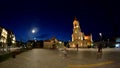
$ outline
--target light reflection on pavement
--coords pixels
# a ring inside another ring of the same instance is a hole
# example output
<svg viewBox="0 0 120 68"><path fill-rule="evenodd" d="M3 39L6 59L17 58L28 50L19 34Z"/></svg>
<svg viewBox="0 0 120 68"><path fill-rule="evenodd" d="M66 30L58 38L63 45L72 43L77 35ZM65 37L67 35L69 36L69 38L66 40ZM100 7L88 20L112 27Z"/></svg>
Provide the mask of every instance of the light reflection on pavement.
<svg viewBox="0 0 120 68"><path fill-rule="evenodd" d="M108 68L106 67L111 68L120 68L119 63L120 65L120 49L113 49L107 48L109 49L103 49L103 53L104 54L100 55L97 53L97 49L92 49L93 48L89 49L79 49L78 53L75 49L66 49L68 50L67 52L67 56L63 56L65 55L60 51L59 50L43 49L35 49L22 53L18 55L17 55L15 59L11 58L6 61L5 61L1 63L0 64L0 68L17 68L15 67L20 68Z"/></svg>

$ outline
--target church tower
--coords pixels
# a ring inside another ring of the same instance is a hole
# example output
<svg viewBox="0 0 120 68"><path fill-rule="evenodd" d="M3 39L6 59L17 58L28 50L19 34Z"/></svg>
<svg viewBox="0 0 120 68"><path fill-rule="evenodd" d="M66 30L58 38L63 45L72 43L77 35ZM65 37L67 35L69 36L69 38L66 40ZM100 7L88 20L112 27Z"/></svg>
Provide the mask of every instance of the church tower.
<svg viewBox="0 0 120 68"><path fill-rule="evenodd" d="M75 18L73 22L73 28L72 41L73 41L81 39L81 41L83 37L82 36L81 29L79 23L79 22L75 16Z"/></svg>
<svg viewBox="0 0 120 68"><path fill-rule="evenodd" d="M78 44L78 47L90 47L91 46L93 41L92 38L92 34L88 35L85 35L84 32L81 32L80 24L78 20L77 19L76 17L73 22L73 30L72 37L72 41L69 43L70 47L77 47Z"/></svg>
<svg viewBox="0 0 120 68"><path fill-rule="evenodd" d="M80 25L79 27L79 22L75 16L75 18L73 22L73 32L78 31L76 32L81 32Z"/></svg>

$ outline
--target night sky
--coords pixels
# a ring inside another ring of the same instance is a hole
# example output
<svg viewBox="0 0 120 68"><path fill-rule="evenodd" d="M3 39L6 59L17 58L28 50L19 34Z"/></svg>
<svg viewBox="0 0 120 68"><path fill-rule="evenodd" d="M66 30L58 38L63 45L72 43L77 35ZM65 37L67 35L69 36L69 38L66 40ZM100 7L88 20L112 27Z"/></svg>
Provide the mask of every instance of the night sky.
<svg viewBox="0 0 120 68"><path fill-rule="evenodd" d="M14 0L4 0L0 2L0 26L4 27L7 29L12 30L15 34L17 40L28 41L26 40L31 40L35 37L39 40L43 40L48 39L54 36L58 39L61 40L66 41L71 40L71 36L73 28L73 23L74 17L77 17L78 21L79 19L81 29L85 34L89 34L92 33L93 35L93 41L97 39L98 39L100 31L104 36L105 36L109 38L110 37L117 35L117 37L120 33L119 27L120 19L120 11L119 2L116 2L112 0L72 0L37 0L26 0L22 1ZM33 35L31 31L32 29L36 29L37 32L34 34Z"/></svg>

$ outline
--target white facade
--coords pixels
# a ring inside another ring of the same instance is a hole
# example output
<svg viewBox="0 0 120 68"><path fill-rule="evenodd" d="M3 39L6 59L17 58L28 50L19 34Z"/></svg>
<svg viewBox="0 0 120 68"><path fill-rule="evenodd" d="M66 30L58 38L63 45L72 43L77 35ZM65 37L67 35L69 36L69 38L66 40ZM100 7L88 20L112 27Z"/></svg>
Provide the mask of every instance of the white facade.
<svg viewBox="0 0 120 68"><path fill-rule="evenodd" d="M15 35L12 35L12 43L15 44L16 42L16 40Z"/></svg>
<svg viewBox="0 0 120 68"><path fill-rule="evenodd" d="M7 30L1 27L0 28L0 39L1 47L6 48L7 48L9 43L8 42L9 37L11 39L9 40L13 43L9 45L11 45L15 44L16 41L15 36L11 31L7 31Z"/></svg>
<svg viewBox="0 0 120 68"><path fill-rule="evenodd" d="M92 43L92 34L91 34L87 36L82 32L81 31L80 24L79 26L79 21L75 18L73 22L73 30L72 37L72 41L69 43L70 47L76 47L78 44L78 47L87 47L91 45Z"/></svg>
<svg viewBox="0 0 120 68"><path fill-rule="evenodd" d="M8 34L6 30L3 28L1 32L1 36L0 41L2 43L2 47L6 45L7 41L7 34Z"/></svg>

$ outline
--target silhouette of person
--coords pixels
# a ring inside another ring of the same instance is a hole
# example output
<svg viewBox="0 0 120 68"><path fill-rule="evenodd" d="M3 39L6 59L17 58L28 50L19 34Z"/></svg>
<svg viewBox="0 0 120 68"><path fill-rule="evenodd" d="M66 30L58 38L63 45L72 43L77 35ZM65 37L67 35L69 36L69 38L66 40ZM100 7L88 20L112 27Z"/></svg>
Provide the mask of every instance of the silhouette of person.
<svg viewBox="0 0 120 68"><path fill-rule="evenodd" d="M78 50L78 44L76 46L77 48L77 52Z"/></svg>
<svg viewBox="0 0 120 68"><path fill-rule="evenodd" d="M98 46L98 53L102 53L102 45L101 42Z"/></svg>
<svg viewBox="0 0 120 68"><path fill-rule="evenodd" d="M13 59L14 58L16 58L16 53L14 51L12 54Z"/></svg>
<svg viewBox="0 0 120 68"><path fill-rule="evenodd" d="M65 47L62 52L63 52L64 57L67 57L67 49Z"/></svg>

